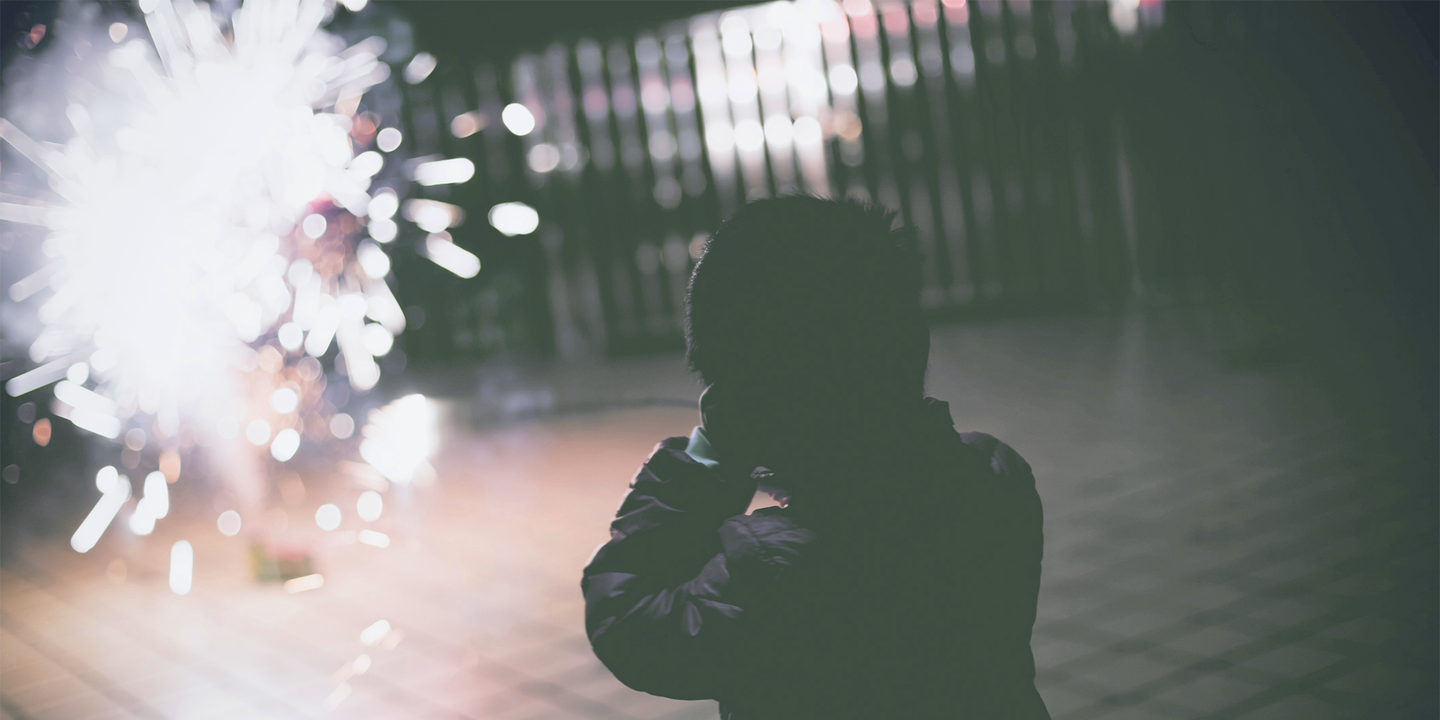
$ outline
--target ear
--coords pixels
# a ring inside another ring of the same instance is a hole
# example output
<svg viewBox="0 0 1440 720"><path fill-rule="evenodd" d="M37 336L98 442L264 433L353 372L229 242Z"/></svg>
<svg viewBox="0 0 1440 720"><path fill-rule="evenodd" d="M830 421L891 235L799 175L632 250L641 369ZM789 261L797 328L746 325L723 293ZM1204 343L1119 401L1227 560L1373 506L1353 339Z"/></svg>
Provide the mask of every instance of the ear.
<svg viewBox="0 0 1440 720"><path fill-rule="evenodd" d="M714 392L715 384L712 383L706 386L700 395L698 402L700 417L700 423L703 428L707 425L707 412L714 408L719 395Z"/></svg>

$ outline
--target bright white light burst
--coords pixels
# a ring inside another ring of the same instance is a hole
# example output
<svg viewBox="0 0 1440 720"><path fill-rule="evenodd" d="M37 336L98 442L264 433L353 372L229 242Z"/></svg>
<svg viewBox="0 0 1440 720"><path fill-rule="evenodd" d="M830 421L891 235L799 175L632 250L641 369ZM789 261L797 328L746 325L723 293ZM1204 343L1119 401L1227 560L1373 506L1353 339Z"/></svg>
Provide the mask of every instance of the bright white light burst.
<svg viewBox="0 0 1440 720"><path fill-rule="evenodd" d="M64 147L37 143L0 118L0 136L48 173L58 204L0 204L0 219L48 227L43 251L49 263L11 289L12 300L49 289L37 308L43 328L29 348L34 363L89 363L57 411L83 427L115 438L121 424L152 427L173 438L182 421L204 419L210 429L243 393L259 343L278 334L284 348L299 348L301 332L337 337L356 389L373 387L379 372L362 339L366 313L338 313L330 308L363 307L393 335L405 322L373 256L363 267L351 254L329 264L326 273L288 273L296 259L318 260L324 238L341 232L345 213L362 218L371 204L368 186L383 159L373 151L355 158L360 94L389 76L389 67L377 59L385 41L376 36L350 47L320 28L334 6L321 0L247 0L222 30L207 4L163 0L141 3L153 42L121 39L88 82L108 90L66 112L75 135Z"/></svg>

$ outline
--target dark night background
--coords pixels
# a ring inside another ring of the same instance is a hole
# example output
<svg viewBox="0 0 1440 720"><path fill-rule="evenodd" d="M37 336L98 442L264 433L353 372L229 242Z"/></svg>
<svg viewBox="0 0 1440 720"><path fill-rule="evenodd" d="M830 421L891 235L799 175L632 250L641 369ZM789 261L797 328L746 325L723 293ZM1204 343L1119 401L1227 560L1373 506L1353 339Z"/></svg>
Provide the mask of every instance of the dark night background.
<svg viewBox="0 0 1440 720"><path fill-rule="evenodd" d="M1066 402L1029 389L1084 365L1089 329L1118 327L1137 317L1178 337L1236 392L1258 376L1334 408L1347 430L1341 437L1314 441L1315 457L1343 442L1367 445L1357 456L1394 458L1378 488L1403 499L1365 516L1364 524L1398 528L1382 548L1351 563L1382 568L1393 584L1346 606L1343 612L1393 621L1399 637L1373 654L1419 679L1372 693L1401 699L1368 717L1434 718L1436 705L1440 543L1440 73L1440 2L1260 2L1166 2L1163 23L1128 43L1099 31L1083 42L1080 67L1062 74L1047 45L1030 73L983 67L973 97L947 85L943 97L960 109L947 129L928 125L929 102L890 93L891 130L864 111L866 146L888 152L893 166L830 164L844 181L875 196L886 171L934 183L943 160L906 150L908 126L926 140L953 133L956 159L1055 171L1059 210L997 216L997 256L971 265L1001 292L927 307L938 336L993 338L1035 351L1014 361L1029 377L1012 412L1040 416ZM715 184L663 212L650 193L656 176L585 167L572 183L527 181L524 140L496 129L461 139L446 130L450 118L513 91L509 63L585 39L624 42L704 13L748 5L740 2L373 2L359 15L339 10L330 29L352 42L383 30L395 76L415 52L432 52L440 62L431 79L366 95L372 109L406 132L406 152L475 158L476 180L464 185L410 190L465 207L470 222L453 230L455 243L484 258L480 275L464 280L407 250L424 236L411 225L392 246L394 288L410 322L373 396L355 399L355 413L409 391L453 398L476 432L629 403L672 402L682 380L624 394L604 387L608 374L682 363L674 277L652 271L660 301L638 283L644 250L674 236L687 242L724 219ZM49 448L35 447L29 424L15 421L22 398L2 397L3 463L78 481L0 486L0 556L72 527L88 506L97 451L71 424L57 421ZM0 66L13 73L59 38L51 31L32 49L21 39L35 24L54 25L60 2L0 1ZM1219 414L1157 364L1132 378L1156 411L1205 419L1204 432L1246 427L1251 418ZM597 273L592 334L572 353L559 338L556 284L578 296L586 262L631 273ZM536 206L556 241L504 237L484 222L488 207L514 199ZM1109 184L1094 183L1093 241L1074 222L1077 193L1067 184L1072 151L1098 178L1127 173L1131 196ZM1202 519L1170 510L1200 528L1190 538L1233 535L1243 544L1259 529L1225 518L1263 500L1238 492ZM1296 489L1296 505L1265 516L1278 526L1367 502L1369 475L1333 505L1305 505L1305 489ZM1065 717L1088 718L1143 700L1132 687ZM9 337L3 358L5 379L29 368L23 346ZM1155 523L1098 550L1145 544L1166 529ZM1208 457L1225 449L1196 438L1173 455ZM1159 651L1141 638L1105 647L1113 655ZM99 2L104 17L140 19L132 5ZM1245 572L1222 568L1196 573L1245 586ZM1032 345L1004 333L1015 328L1048 328ZM1042 694L1074 677L1042 668ZM1207 659L1183 672L1227 671L1231 660ZM1273 592L1289 600L1315 589L1298 581ZM1129 527L1118 509L1088 529ZM1277 632L1278 642L1309 640L1296 626ZM1133 204L1133 246L1125 243L1126 202ZM1303 685L1292 676L1269 689L1283 694ZM1105 25L1104 11L1088 3L1092 29ZM1244 622L1210 609L1202 621ZM971 205L966 205L969 238L979 236ZM1145 446L1139 430L1115 442ZM1091 422L1088 406L1065 426ZM1360 532L1358 520L1326 532ZM1046 496L1047 514L1067 509ZM1086 643L1085 627L1065 641Z"/></svg>

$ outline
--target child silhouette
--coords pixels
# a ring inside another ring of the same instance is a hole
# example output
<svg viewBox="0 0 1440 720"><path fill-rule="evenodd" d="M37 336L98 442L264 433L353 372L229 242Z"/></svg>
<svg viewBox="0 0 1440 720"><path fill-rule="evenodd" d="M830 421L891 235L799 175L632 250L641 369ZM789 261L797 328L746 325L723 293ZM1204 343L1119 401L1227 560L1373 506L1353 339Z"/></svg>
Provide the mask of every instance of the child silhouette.
<svg viewBox="0 0 1440 720"><path fill-rule="evenodd" d="M1042 509L1029 466L1010 447L983 433L956 433L947 404L923 395L930 336L918 303L919 257L888 211L856 202L792 196L749 203L714 233L692 275L687 301L687 357L707 387L700 401L702 422L690 436L664 439L641 468L612 523L611 536L583 571L587 632L597 655L623 683L637 690L680 699L717 699L725 720L768 718L997 718L1027 720L1050 717L1035 687L1030 638L1038 594L1042 548ZM745 514L758 485L776 495L783 505Z"/></svg>

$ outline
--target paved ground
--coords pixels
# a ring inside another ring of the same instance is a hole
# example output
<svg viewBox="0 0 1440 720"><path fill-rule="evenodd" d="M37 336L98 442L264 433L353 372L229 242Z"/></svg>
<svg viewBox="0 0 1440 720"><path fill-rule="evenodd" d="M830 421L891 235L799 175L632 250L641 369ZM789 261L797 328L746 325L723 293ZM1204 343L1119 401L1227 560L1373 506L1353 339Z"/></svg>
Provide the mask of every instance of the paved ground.
<svg viewBox="0 0 1440 720"><path fill-rule="evenodd" d="M1046 506L1046 562L1034 643L1041 691L1055 718L1435 718L1435 471L1381 423L1353 417L1302 373L1221 371L1200 335L1173 321L1131 315L1111 318L997 322L936 330L930 393L951 402L958 426L999 435L1030 459ZM695 411L672 404L599 411L607 402L692 401L697 389L672 355L593 367L489 375L468 383L451 406L452 428L435 462L440 480L430 487L395 487L376 527L394 540L388 549L355 544L353 513L337 532L311 537L325 587L296 595L248 580L244 543L217 533L211 512L184 508L145 539L112 528L93 552L78 556L62 540L32 546L0 570L0 718L628 718L709 719L716 705L656 699L621 687L591 656L582 631L578 572L604 530L634 469L659 438L689 431ZM281 507L306 522L321 501L352 508L361 488L317 472L306 500ZM182 537L195 544L195 590L179 597L165 587L168 547ZM512 414L547 408L591 408L543 420L497 425L507 403ZM366 646L361 633L382 619L383 626ZM126 563L123 582L111 577L116 558Z"/></svg>

